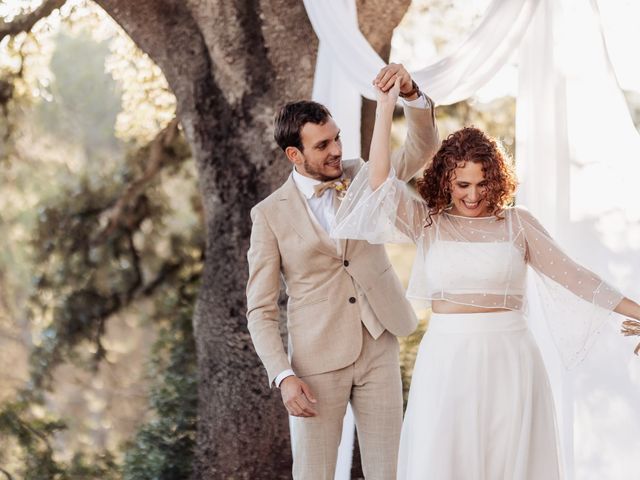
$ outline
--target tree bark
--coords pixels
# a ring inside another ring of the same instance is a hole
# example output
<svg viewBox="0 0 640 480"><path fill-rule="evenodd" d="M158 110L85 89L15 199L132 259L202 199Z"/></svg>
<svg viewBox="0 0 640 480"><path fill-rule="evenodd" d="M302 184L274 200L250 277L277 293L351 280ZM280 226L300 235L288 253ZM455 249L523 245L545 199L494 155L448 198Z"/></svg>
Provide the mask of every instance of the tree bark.
<svg viewBox="0 0 640 480"><path fill-rule="evenodd" d="M15 35L22 32L28 32L39 20L48 16L56 9L60 8L67 0L44 0L41 5L31 12L16 16L11 22L7 23L0 17L0 41L6 36Z"/></svg>
<svg viewBox="0 0 640 480"><path fill-rule="evenodd" d="M302 3L294 0L246 1L206 0L97 0L99 4L120 24L138 46L157 63L165 75L178 101L178 114L198 166L200 188L203 200L207 237L205 266L194 321L199 370L199 429L195 476L199 479L235 478L239 479L290 478L291 461L287 417L278 393L268 388L265 373L253 349L245 321L246 254L251 225L249 214L250 208L280 185L291 168L278 150L272 136L272 119L277 108L285 102L310 96L317 44Z"/></svg>

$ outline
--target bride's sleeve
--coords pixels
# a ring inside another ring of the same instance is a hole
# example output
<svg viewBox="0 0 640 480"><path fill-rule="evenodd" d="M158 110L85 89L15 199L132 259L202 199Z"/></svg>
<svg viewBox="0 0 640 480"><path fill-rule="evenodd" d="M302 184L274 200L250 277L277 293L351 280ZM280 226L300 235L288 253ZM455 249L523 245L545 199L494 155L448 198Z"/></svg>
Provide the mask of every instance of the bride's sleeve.
<svg viewBox="0 0 640 480"><path fill-rule="evenodd" d="M622 294L604 281L597 275L574 261L564 252L530 212L517 206L515 210L525 241L527 262L535 272L535 289L540 298L540 304L557 348L566 367L571 368L581 361L587 353L598 333L619 303L624 298Z"/></svg>
<svg viewBox="0 0 640 480"><path fill-rule="evenodd" d="M426 203L411 193L407 184L396 177L393 167L387 179L375 191L370 188L368 176L368 166L366 162L359 171L349 187L336 214L335 222L331 230L331 236L335 238L342 238L366 240L372 243L415 243L422 233L427 213Z"/></svg>

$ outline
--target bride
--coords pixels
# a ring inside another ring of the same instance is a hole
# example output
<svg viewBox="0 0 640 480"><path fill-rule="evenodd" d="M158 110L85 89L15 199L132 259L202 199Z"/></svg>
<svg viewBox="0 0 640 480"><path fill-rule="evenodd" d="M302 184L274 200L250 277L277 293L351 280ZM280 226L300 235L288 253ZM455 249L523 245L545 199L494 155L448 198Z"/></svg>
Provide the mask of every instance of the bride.
<svg viewBox="0 0 640 480"><path fill-rule="evenodd" d="M582 359L597 333L612 311L640 320L640 306L613 289L592 272L570 260L528 210L510 206L517 184L512 167L494 141L477 128L466 128L449 135L418 182L419 199L397 178L390 166L389 139L393 111L399 91L398 81L386 94L377 88L377 111L369 162L354 179L338 211L332 237L365 239L373 243L394 242L416 242L418 250L406 296L432 306L428 330L419 346L401 437L398 465L398 479L479 480L552 480L562 478L552 394L541 355L526 323L526 289L527 267L533 268L545 306L547 321L565 365L570 368Z"/></svg>

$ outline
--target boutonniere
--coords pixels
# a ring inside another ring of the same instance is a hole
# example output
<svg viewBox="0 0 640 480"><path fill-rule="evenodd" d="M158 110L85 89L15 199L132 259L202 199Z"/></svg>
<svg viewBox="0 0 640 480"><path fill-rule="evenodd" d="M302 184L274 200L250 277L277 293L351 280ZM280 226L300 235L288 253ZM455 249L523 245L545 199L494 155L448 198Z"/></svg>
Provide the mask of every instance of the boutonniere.
<svg viewBox="0 0 640 480"><path fill-rule="evenodd" d="M351 181L350 178L343 178L336 184L335 188L338 199L341 200L345 197L347 190L349 187Z"/></svg>

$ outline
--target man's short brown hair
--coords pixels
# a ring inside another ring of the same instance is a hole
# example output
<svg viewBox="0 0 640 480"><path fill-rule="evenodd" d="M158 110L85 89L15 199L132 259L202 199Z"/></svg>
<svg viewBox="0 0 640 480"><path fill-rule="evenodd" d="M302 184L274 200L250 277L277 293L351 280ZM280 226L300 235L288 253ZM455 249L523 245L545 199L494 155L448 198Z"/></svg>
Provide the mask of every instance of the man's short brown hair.
<svg viewBox="0 0 640 480"><path fill-rule="evenodd" d="M303 147L300 133L304 125L308 123L323 125L331 115L327 108L321 104L313 101L298 101L288 103L281 108L275 117L275 121L274 138L283 151L288 147L293 146L303 152Z"/></svg>

